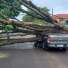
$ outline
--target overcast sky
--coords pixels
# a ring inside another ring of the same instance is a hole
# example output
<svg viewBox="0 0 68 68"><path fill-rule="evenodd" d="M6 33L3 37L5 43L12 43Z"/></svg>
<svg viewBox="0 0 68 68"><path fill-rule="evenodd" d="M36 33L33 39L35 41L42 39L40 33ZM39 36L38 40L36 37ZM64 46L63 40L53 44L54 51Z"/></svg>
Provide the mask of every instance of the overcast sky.
<svg viewBox="0 0 68 68"><path fill-rule="evenodd" d="M35 4L42 7L47 6L50 10L50 12L53 7L54 11L54 14L63 13L68 13L68 0L32 0L34 4Z"/></svg>

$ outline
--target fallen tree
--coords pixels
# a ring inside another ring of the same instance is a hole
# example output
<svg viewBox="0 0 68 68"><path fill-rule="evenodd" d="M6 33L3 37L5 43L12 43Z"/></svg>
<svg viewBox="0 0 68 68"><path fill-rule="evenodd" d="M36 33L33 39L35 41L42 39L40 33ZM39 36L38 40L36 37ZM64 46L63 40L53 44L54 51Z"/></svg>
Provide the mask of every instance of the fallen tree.
<svg viewBox="0 0 68 68"><path fill-rule="evenodd" d="M47 21L47 22L52 24L52 26L50 25L51 26L47 25L43 25L45 26L41 25L29 24L27 24L23 23L23 22L11 20L8 18L6 18L6 16L1 14L0 12L0 15L5 19L1 19L0 22L0 23L4 24L8 24L15 25L18 29L19 30L24 33L36 35L42 34L41 35L43 34L44 35L55 31L56 33L58 31L64 33L68 33L68 28L67 28L62 25L58 23L54 20L52 18L50 15L51 14L47 14L42 11L31 2L26 0L19 0L19 4L20 3L28 8L36 13L38 16L36 16L22 9L22 12L24 12L34 17L42 19L45 21ZM18 41L18 43L25 42L32 42L40 39L37 39L37 37L34 37L32 38L23 38L19 39L21 38L15 39L10 39L12 43L13 42L17 43ZM13 8L16 10L17 10L19 9L14 6ZM8 39L0 39L4 41ZM11 6L13 6L12 4ZM19 29L20 28L22 29Z"/></svg>

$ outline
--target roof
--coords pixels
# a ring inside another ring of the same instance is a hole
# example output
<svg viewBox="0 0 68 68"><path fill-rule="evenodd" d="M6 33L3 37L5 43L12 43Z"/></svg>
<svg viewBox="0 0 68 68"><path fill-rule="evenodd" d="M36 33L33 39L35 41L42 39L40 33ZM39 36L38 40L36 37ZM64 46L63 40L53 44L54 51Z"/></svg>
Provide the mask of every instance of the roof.
<svg viewBox="0 0 68 68"><path fill-rule="evenodd" d="M68 19L68 14L57 14L52 17L54 18L59 18Z"/></svg>

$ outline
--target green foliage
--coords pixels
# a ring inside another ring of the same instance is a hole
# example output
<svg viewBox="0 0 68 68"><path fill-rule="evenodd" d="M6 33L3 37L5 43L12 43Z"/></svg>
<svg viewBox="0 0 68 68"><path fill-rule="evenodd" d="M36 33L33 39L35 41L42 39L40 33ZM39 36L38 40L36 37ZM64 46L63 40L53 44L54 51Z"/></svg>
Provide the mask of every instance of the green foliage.
<svg viewBox="0 0 68 68"><path fill-rule="evenodd" d="M33 21L33 17L29 16L30 15L26 15L23 17L23 21L26 22L32 22Z"/></svg>
<svg viewBox="0 0 68 68"><path fill-rule="evenodd" d="M3 23L2 28L5 32L9 32L14 30L15 28L16 30L16 26L12 24L13 25L9 24L4 24Z"/></svg>
<svg viewBox="0 0 68 68"><path fill-rule="evenodd" d="M6 31L4 32L8 32L13 30L14 28L12 25L8 24L9 25L5 25L3 29Z"/></svg>
<svg viewBox="0 0 68 68"><path fill-rule="evenodd" d="M2 14L6 17L13 17L18 15L19 14L19 10L17 8L21 9L20 5L21 7L21 5L19 1L20 0L0 0L0 14ZM1 15L0 18L3 18Z"/></svg>
<svg viewBox="0 0 68 68"><path fill-rule="evenodd" d="M43 20L38 19L34 19L33 24L42 25L47 24L45 23L48 23Z"/></svg>
<svg viewBox="0 0 68 68"><path fill-rule="evenodd" d="M26 22L32 22L36 24L36 23L41 24L45 22L45 21L38 19L35 18L26 14L23 18L23 21ZM39 6L39 9L46 13L50 12L48 11L50 10L46 7L40 8ZM36 13L31 10L29 10L27 11L33 14L33 15L38 16Z"/></svg>

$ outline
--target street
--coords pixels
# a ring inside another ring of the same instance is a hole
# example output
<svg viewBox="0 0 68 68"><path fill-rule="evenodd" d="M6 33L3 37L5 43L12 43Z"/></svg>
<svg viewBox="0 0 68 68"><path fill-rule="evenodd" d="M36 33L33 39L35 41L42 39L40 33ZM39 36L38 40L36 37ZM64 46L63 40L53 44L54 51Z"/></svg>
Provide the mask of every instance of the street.
<svg viewBox="0 0 68 68"><path fill-rule="evenodd" d="M27 44L24 43L20 44L20 48L18 43L18 45L17 44L15 45L14 43L15 48L14 46L13 48L13 45L9 46L10 47L7 46L0 48L0 68L68 68L68 50L67 52L57 51L56 50L54 51L50 50L52 51L47 51L42 49L32 48L32 45L34 44L28 44L30 43ZM16 45L18 46L16 47Z"/></svg>

